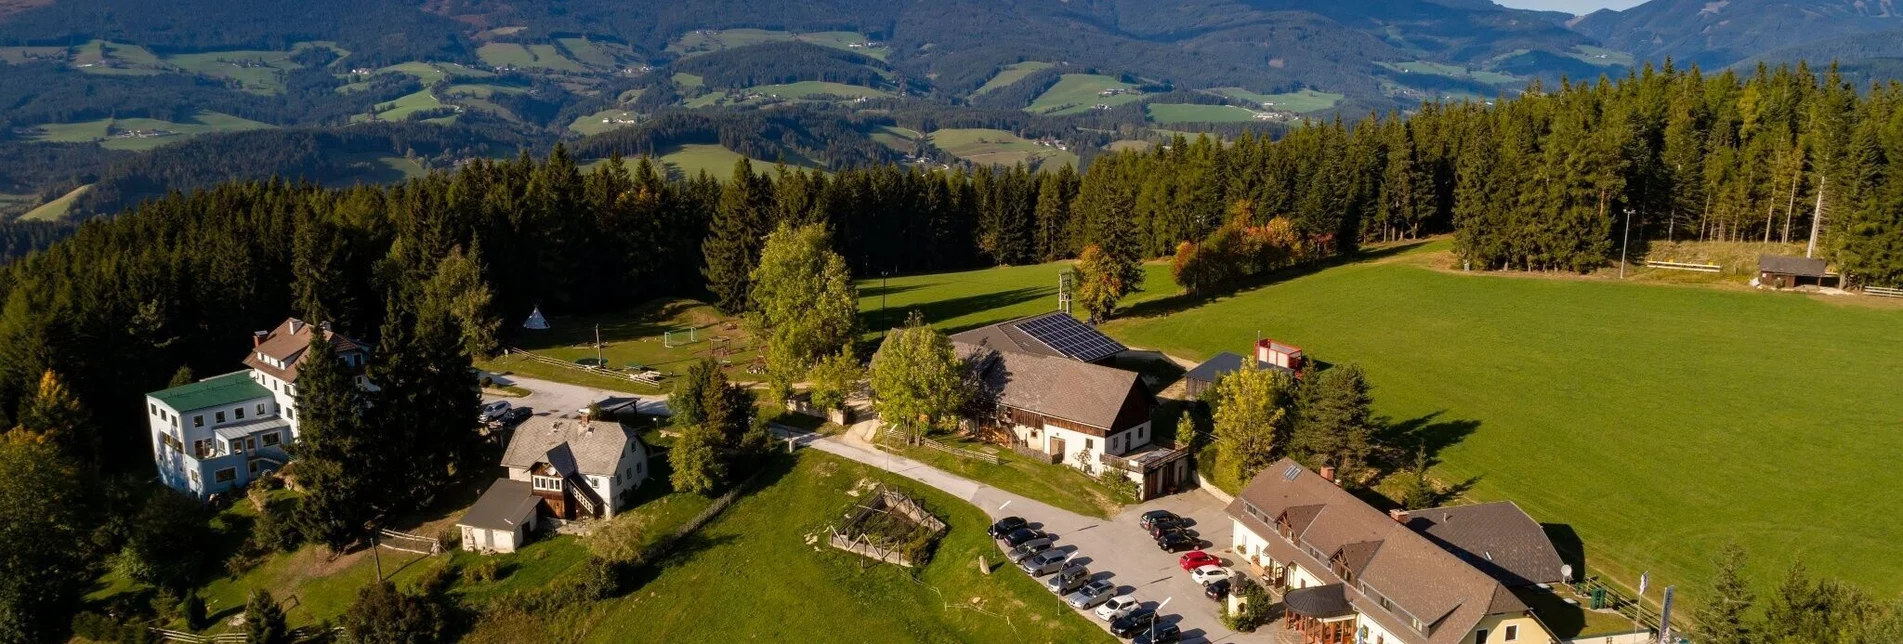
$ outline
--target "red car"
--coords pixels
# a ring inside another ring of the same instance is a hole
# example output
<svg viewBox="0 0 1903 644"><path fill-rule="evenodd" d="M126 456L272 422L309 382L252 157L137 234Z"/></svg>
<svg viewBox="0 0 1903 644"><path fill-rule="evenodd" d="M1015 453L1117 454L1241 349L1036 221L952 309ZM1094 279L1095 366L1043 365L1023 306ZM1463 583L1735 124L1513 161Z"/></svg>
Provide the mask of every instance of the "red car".
<svg viewBox="0 0 1903 644"><path fill-rule="evenodd" d="M1186 553L1179 558L1179 564L1183 570L1188 571L1204 566L1211 565L1219 566L1223 564L1220 559L1201 550L1195 550Z"/></svg>

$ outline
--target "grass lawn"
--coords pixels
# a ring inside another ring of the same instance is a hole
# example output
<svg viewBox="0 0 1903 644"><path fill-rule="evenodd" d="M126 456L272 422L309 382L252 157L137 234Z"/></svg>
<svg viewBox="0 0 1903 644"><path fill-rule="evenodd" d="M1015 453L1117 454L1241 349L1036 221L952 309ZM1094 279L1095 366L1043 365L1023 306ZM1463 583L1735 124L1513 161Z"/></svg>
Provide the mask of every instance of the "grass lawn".
<svg viewBox="0 0 1903 644"><path fill-rule="evenodd" d="M660 565L654 577L629 595L596 604L575 621L563 620L563 629L600 642L655 641L685 642L754 641L964 642L969 641L1058 642L1106 642L1110 639L1096 626L1063 605L1026 576L1004 567L983 575L974 564L981 555L995 567L1001 561L997 548L983 532L988 520L979 509L901 477L809 449L794 459L794 466L769 485L742 498L688 542L676 556ZM860 482L870 479L905 487L950 526L929 564L914 570L879 564L824 546L824 526L866 489Z"/></svg>
<svg viewBox="0 0 1903 644"><path fill-rule="evenodd" d="M36 126L42 132L30 140L42 142L94 142L108 149L125 150L146 150L181 141L199 134L221 132L232 132L270 128L272 125L212 111L199 111L192 122L173 122L149 118L105 119L84 122L47 124ZM162 130L171 134L153 136L131 136L122 134L140 130L147 131Z"/></svg>
<svg viewBox="0 0 1903 644"><path fill-rule="evenodd" d="M609 367L619 369L638 364L674 376L684 375L693 363L708 357L717 337L731 338L732 354L724 359L732 364L726 369L729 378L737 382L753 382L761 378L744 370L760 353L743 327L725 328L732 319L719 314L711 306L689 300L658 300L644 304L633 312L584 316L550 316L550 330L539 332L521 332L516 339L516 346L543 356L580 364L596 362L597 350L591 346L598 325L604 347L599 352ZM523 375L575 382L577 376L593 375L583 370L536 363L544 368L533 372L524 365L532 361L512 357L505 361L486 361L481 367L490 371L512 370ZM618 386L606 388L642 393L639 383L603 376L595 377ZM682 331L674 349L666 347L663 338L663 331ZM694 340L689 343L685 331L695 329Z"/></svg>
<svg viewBox="0 0 1903 644"><path fill-rule="evenodd" d="M902 127L881 125L874 127L869 135L873 140L895 150L906 153L911 153L916 149L915 142L925 136L917 131Z"/></svg>
<svg viewBox="0 0 1903 644"><path fill-rule="evenodd" d="M1322 362L1362 364L1373 382L1377 411L1444 444L1432 473L1444 483L1471 482L1475 500L1512 499L1540 521L1568 525L1583 539L1588 557L1585 571L1634 585L1639 570L1651 570L1655 583L1698 583L1707 572L1709 552L1734 539L1751 551L1756 579L1771 579L1799 555L1814 572L1842 577L1884 595L1903 589L1903 560L1868 557L1903 538L1903 527L1880 510L1897 502L1903 474L1883 456L1903 451L1903 434L1893 431L1903 410L1893 377L1903 358L1894 330L1903 327L1903 308L1875 303L1724 288L1627 283L1591 278L1467 275L1430 268L1447 263L1443 240L1392 257L1338 266L1204 302L1156 301L1169 292L1166 272L1152 264L1149 292L1106 331L1129 344L1194 359L1246 348L1258 333L1302 346ZM890 283L890 312L879 314L876 282L860 284L868 317L894 323L913 305L948 331L1050 310L1054 265L907 277Z"/></svg>
<svg viewBox="0 0 1903 644"><path fill-rule="evenodd" d="M1059 81L1025 109L1029 112L1043 114L1076 114L1088 111L1098 104L1119 105L1139 100L1140 94L1122 94L1111 96L1101 96L1100 92L1110 89L1129 89L1134 87L1110 76L1087 74L1064 74Z"/></svg>
<svg viewBox="0 0 1903 644"><path fill-rule="evenodd" d="M579 117L569 125L568 129L586 135L598 134L620 128L633 126L633 123L616 123L617 120L628 121L637 120L637 115L633 112L622 109L607 109L592 114Z"/></svg>
<svg viewBox="0 0 1903 644"><path fill-rule="evenodd" d="M996 89L1009 86L1035 72L1053 67L1052 63L1033 61L1004 65L1000 71L979 88L972 93L973 96L981 95Z"/></svg>
<svg viewBox="0 0 1903 644"><path fill-rule="evenodd" d="M76 199L91 189L92 184L85 184L78 187L57 199L38 206L22 214L19 219L23 221L56 221L64 219Z"/></svg>
<svg viewBox="0 0 1903 644"><path fill-rule="evenodd" d="M1107 518L1120 510L1121 506L1108 490L1093 478L1072 467L1026 457L1000 446L973 441L957 440L941 436L935 438L946 445L999 456L1000 463L995 465L923 447L891 446L897 453L945 471L1067 510L1086 515Z"/></svg>
<svg viewBox="0 0 1903 644"><path fill-rule="evenodd" d="M1150 121L1158 123L1201 123L1250 122L1255 120L1255 111L1229 105L1171 104L1161 104L1153 103L1145 106L1146 112Z"/></svg>
<svg viewBox="0 0 1903 644"><path fill-rule="evenodd" d="M1269 108L1301 113L1310 113L1329 109L1346 97L1341 94L1322 92L1310 89L1304 89L1296 92L1275 94L1260 94L1237 88L1224 88L1215 91L1223 95L1250 101L1260 104L1270 104Z"/></svg>
<svg viewBox="0 0 1903 644"><path fill-rule="evenodd" d="M853 97L891 97L891 93L877 89L840 83L817 81L803 81L794 83L759 86L746 89L745 92L755 92L766 95L789 99L798 99L821 95Z"/></svg>
<svg viewBox="0 0 1903 644"><path fill-rule="evenodd" d="M545 44L525 45L514 43L486 43L478 48L477 54L484 62L493 66L526 69L540 68L561 71L579 72L584 71L582 65L562 55L553 45Z"/></svg>
<svg viewBox="0 0 1903 644"><path fill-rule="evenodd" d="M976 164L1010 166L1021 163L1040 168L1054 168L1064 165L1076 166L1078 158L1074 153L1052 147L1046 147L1003 130L974 129L941 129L930 134L933 144L946 152Z"/></svg>
<svg viewBox="0 0 1903 644"><path fill-rule="evenodd" d="M1070 268L1070 262L1055 262L1039 265L987 269L950 273L898 276L883 281L877 277L859 280L857 287L861 298L858 305L868 338L876 339L880 331L901 325L909 311L916 308L937 328L948 333L1055 310L1059 272ZM1145 264L1145 291L1133 295L1126 303L1146 302L1180 293L1180 289L1170 280L1169 265L1162 263Z"/></svg>

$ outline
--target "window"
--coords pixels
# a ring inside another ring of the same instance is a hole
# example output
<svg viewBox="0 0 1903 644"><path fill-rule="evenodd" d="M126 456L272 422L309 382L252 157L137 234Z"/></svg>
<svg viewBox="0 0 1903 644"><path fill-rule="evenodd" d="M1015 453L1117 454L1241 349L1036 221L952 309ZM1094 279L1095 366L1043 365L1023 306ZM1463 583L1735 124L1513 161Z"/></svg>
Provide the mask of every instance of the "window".
<svg viewBox="0 0 1903 644"><path fill-rule="evenodd" d="M627 468L625 471L624 478L629 479L634 479L634 468Z"/></svg>
<svg viewBox="0 0 1903 644"><path fill-rule="evenodd" d="M265 404L261 402L256 404L256 412L259 417L263 417L266 413L265 408Z"/></svg>
<svg viewBox="0 0 1903 644"><path fill-rule="evenodd" d="M635 465L635 472L638 474L642 473L644 464L637 462Z"/></svg>
<svg viewBox="0 0 1903 644"><path fill-rule="evenodd" d="M248 450L257 450L257 438L247 438L245 441L245 448Z"/></svg>
<svg viewBox="0 0 1903 644"><path fill-rule="evenodd" d="M245 409L241 406L234 409L235 419L241 420L245 418Z"/></svg>
<svg viewBox="0 0 1903 644"><path fill-rule="evenodd" d="M1474 644L1487 644L1489 633L1489 631L1485 629L1480 629L1475 632Z"/></svg>
<svg viewBox="0 0 1903 644"><path fill-rule="evenodd" d="M220 483L227 483L235 481L236 468L224 468L214 472L214 481Z"/></svg>
<svg viewBox="0 0 1903 644"><path fill-rule="evenodd" d="M175 416L170 418L171 426L175 429L179 428L179 418Z"/></svg>
<svg viewBox="0 0 1903 644"><path fill-rule="evenodd" d="M1509 642L1516 641L1518 634L1518 625L1508 625L1504 627L1503 640Z"/></svg>
<svg viewBox="0 0 1903 644"><path fill-rule="evenodd" d="M216 411L215 414L215 423L225 423L227 419L225 411Z"/></svg>
<svg viewBox="0 0 1903 644"><path fill-rule="evenodd" d="M204 419L203 415L195 415L193 427L204 427Z"/></svg>
<svg viewBox="0 0 1903 644"><path fill-rule="evenodd" d="M196 470L191 470L188 474L193 487L196 488L200 482L200 473Z"/></svg>
<svg viewBox="0 0 1903 644"><path fill-rule="evenodd" d="M215 442L209 439L194 440L193 447L194 458L203 459L215 454Z"/></svg>
<svg viewBox="0 0 1903 644"><path fill-rule="evenodd" d="M279 432L275 431L272 431L262 434L263 445L268 446L275 446L280 444L281 440L281 436Z"/></svg>
<svg viewBox="0 0 1903 644"><path fill-rule="evenodd" d="M155 403L148 403L149 413L153 415L159 415L159 412L157 408Z"/></svg>
<svg viewBox="0 0 1903 644"><path fill-rule="evenodd" d="M295 412L295 407L285 410L286 415L287 419L294 420L296 419Z"/></svg>
<svg viewBox="0 0 1903 644"><path fill-rule="evenodd" d="M259 468L259 461L253 460L248 462L248 472L253 475L257 475Z"/></svg>
<svg viewBox="0 0 1903 644"><path fill-rule="evenodd" d="M532 482L533 488L537 490L550 491L560 491L562 488L559 478L550 477L532 476Z"/></svg>
<svg viewBox="0 0 1903 644"><path fill-rule="evenodd" d="M1090 451L1094 450L1094 439L1086 438L1085 441L1085 451Z"/></svg>

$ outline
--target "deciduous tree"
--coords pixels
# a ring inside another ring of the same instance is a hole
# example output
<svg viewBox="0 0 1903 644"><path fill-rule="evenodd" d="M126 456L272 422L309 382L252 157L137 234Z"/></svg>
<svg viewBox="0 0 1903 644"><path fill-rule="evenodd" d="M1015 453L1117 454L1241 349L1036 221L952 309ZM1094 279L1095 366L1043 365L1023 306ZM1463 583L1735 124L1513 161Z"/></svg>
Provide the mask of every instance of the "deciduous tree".
<svg viewBox="0 0 1903 644"><path fill-rule="evenodd" d="M1245 361L1244 369L1226 374L1216 384L1216 402L1214 406L1214 432L1218 447L1218 466L1238 484L1246 484L1257 472L1271 464L1282 454L1293 423L1295 384L1292 378L1278 370L1260 369Z"/></svg>
<svg viewBox="0 0 1903 644"><path fill-rule="evenodd" d="M813 224L799 227L783 224L768 237L760 261L751 274L751 305L748 319L757 336L765 338L767 367L775 398L782 398L818 359L855 338L857 326L856 296L845 260L831 249L830 235L823 226Z"/></svg>
<svg viewBox="0 0 1903 644"><path fill-rule="evenodd" d="M961 379L962 363L948 338L913 315L906 326L891 331L872 361L870 379L875 405L885 422L921 434L949 419L965 400Z"/></svg>

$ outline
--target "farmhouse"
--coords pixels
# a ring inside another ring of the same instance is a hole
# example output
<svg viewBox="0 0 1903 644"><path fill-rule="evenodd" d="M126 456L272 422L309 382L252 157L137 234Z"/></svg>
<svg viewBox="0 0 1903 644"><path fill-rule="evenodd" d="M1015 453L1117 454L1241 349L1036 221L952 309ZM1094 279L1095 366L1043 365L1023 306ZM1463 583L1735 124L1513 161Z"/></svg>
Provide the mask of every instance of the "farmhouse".
<svg viewBox="0 0 1903 644"><path fill-rule="evenodd" d="M1063 358L1090 363L1101 363L1127 350L1125 346L1064 312L1056 311L1048 313L1004 322L970 330L950 336L952 342L1001 351Z"/></svg>
<svg viewBox="0 0 1903 644"><path fill-rule="evenodd" d="M1838 286L1838 276L1828 272L1826 262L1820 259L1765 254L1760 256L1760 268L1756 284L1761 287L1781 289L1788 288Z"/></svg>
<svg viewBox="0 0 1903 644"><path fill-rule="evenodd" d="M1229 352L1222 352L1195 367L1185 374L1184 379L1188 394L1193 397L1199 397L1225 375L1243 369L1245 357ZM1306 356L1301 348L1267 339L1258 340L1254 348L1255 365L1259 369L1276 369L1292 375L1299 375L1307 365Z"/></svg>
<svg viewBox="0 0 1903 644"><path fill-rule="evenodd" d="M1226 509L1233 522L1235 552L1287 605L1287 624L1307 644L1462 644L1471 642L1544 644L1555 640L1550 630L1500 575L1518 581L1559 578L1558 556L1531 520L1509 503L1468 509L1447 508L1391 517L1367 505L1329 480L1285 458L1261 472ZM1472 559L1490 562L1485 571Z"/></svg>
<svg viewBox="0 0 1903 644"><path fill-rule="evenodd" d="M611 518L626 505L632 493L649 477L647 447L631 429L616 421L538 415L529 417L516 427L501 462L508 476L497 479L457 523L464 551L512 553L544 521L561 522Z"/></svg>
<svg viewBox="0 0 1903 644"><path fill-rule="evenodd" d="M373 388L363 374L370 347L320 324L316 326L291 317L272 330L254 332L252 351L241 361L250 368L147 394L148 419L160 481L172 488L201 498L247 485L262 474L282 466L290 459L284 447L298 437L298 423L295 396L299 367L312 355L327 355L344 361L354 372L358 387ZM313 344L325 350L309 351Z"/></svg>

